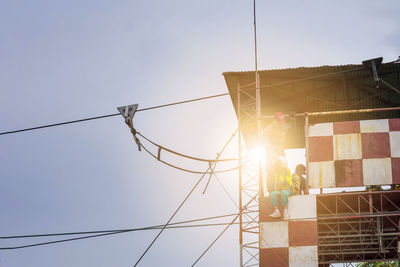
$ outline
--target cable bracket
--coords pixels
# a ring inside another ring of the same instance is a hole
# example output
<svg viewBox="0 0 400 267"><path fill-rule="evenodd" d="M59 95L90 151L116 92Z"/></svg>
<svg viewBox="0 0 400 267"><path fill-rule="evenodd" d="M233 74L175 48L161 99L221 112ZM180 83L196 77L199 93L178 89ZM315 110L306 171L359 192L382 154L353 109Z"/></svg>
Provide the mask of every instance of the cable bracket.
<svg viewBox="0 0 400 267"><path fill-rule="evenodd" d="M137 110L138 106L138 104L131 104L133 105L122 106L117 108L117 109L121 114L124 118L126 123L130 129L136 143L138 147L138 151L141 151L141 145L140 140L136 137L137 132L133 125L133 118Z"/></svg>
<svg viewBox="0 0 400 267"><path fill-rule="evenodd" d="M382 57L378 57L380 58L376 58L363 61L362 64L366 66L371 72L372 70L373 77L376 84L376 87L379 88L379 83L378 70L380 67L382 63L383 59Z"/></svg>

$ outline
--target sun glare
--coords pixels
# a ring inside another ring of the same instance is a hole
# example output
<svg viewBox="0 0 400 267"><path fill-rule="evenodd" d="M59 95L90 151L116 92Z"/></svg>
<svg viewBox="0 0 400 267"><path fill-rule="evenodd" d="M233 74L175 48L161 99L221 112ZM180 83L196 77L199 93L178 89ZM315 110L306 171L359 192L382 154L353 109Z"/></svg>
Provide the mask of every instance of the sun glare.
<svg viewBox="0 0 400 267"><path fill-rule="evenodd" d="M305 165L306 163L305 153L305 149L288 149L284 151L286 152L285 153L288 166L292 173L294 172L296 167L298 164L302 164Z"/></svg>
<svg viewBox="0 0 400 267"><path fill-rule="evenodd" d="M257 160L258 161L265 162L267 160L266 151L263 147L260 146L258 147L253 148L250 152L251 157Z"/></svg>

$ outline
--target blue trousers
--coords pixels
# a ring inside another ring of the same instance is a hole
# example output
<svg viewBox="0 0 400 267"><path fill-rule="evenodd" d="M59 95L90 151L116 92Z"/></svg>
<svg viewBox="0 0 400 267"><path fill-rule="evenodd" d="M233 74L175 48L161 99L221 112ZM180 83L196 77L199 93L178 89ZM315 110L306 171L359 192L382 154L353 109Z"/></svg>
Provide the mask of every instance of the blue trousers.
<svg viewBox="0 0 400 267"><path fill-rule="evenodd" d="M287 207L288 205L288 196L290 196L290 190L283 190L279 191L275 191L271 193L270 198L273 205L274 206L276 207L279 206L279 197L281 198L282 206Z"/></svg>

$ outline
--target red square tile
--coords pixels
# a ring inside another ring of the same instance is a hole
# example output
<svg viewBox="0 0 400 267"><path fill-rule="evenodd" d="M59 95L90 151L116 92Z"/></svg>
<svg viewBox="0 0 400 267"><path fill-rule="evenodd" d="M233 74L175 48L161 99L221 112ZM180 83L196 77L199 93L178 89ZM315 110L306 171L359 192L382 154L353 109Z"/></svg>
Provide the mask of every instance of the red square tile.
<svg viewBox="0 0 400 267"><path fill-rule="evenodd" d="M260 249L260 250L259 261L260 259L259 266L262 267L288 267L289 265L289 248L287 247L285 248L266 248Z"/></svg>
<svg viewBox="0 0 400 267"><path fill-rule="evenodd" d="M392 184L400 184L400 158L393 158L391 159L392 173Z"/></svg>
<svg viewBox="0 0 400 267"><path fill-rule="evenodd" d="M318 136L316 137L309 137L309 158L310 162L330 161L333 160L333 136Z"/></svg>
<svg viewBox="0 0 400 267"><path fill-rule="evenodd" d="M343 134L356 133L360 133L360 122L358 121L346 121L342 122L334 122L333 125L333 130L334 134Z"/></svg>
<svg viewBox="0 0 400 267"><path fill-rule="evenodd" d="M274 212L274 208L271 202L270 197L260 197L259 200L259 218L260 222L276 221L277 220L268 216Z"/></svg>
<svg viewBox="0 0 400 267"><path fill-rule="evenodd" d="M389 119L389 130L392 131L400 131L400 120L399 118L395 118L393 119Z"/></svg>
<svg viewBox="0 0 400 267"><path fill-rule="evenodd" d="M363 175L362 160L360 159L358 160L339 160L334 162L335 170L335 178L336 186L339 187L345 187L350 186L348 187L357 186L363 186Z"/></svg>
<svg viewBox="0 0 400 267"><path fill-rule="evenodd" d="M312 246L317 245L317 221L315 220L311 220L309 221L289 221L289 245L290 247L295 246Z"/></svg>
<svg viewBox="0 0 400 267"><path fill-rule="evenodd" d="M362 159L379 158L384 158L391 157L390 148L390 140L388 131L383 133L362 133L361 137L362 139Z"/></svg>

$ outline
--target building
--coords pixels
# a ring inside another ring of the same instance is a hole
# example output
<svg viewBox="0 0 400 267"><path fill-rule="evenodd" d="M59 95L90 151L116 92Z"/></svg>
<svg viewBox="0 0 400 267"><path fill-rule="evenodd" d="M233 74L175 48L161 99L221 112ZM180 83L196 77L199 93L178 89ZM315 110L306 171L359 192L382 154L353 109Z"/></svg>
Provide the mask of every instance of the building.
<svg viewBox="0 0 400 267"><path fill-rule="evenodd" d="M260 129L272 122L274 113L279 111L287 115L286 120L290 128L285 143L285 148L306 148L308 173L307 181L310 188L345 187L371 185L390 185L400 182L400 94L400 61L382 63L382 57L355 65L329 66L259 71L257 85L255 71L237 72L227 72L223 74L234 106L246 147L250 149L258 144ZM399 259L400 215L400 191L390 190L386 191L325 194L289 197L289 221L269 218L270 206L262 185L263 174L260 170L254 173L240 171L240 198L242 215L240 228L241 266L325 266L337 262L355 262ZM259 213L252 214L257 206Z"/></svg>

